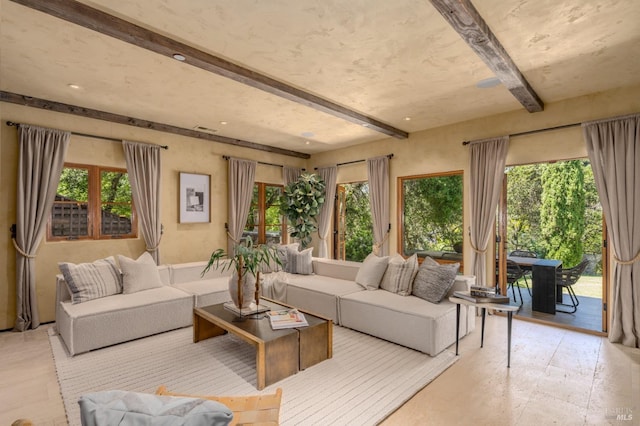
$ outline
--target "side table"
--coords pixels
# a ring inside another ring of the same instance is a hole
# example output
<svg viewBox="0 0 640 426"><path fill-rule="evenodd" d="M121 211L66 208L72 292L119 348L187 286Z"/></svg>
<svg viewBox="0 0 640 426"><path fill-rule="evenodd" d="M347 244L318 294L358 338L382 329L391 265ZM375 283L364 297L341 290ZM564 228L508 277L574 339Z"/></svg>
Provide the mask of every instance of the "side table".
<svg viewBox="0 0 640 426"><path fill-rule="evenodd" d="M474 302L464 299L456 297L449 297L449 301L456 304L456 356L458 355L460 316L461 305L474 306L482 310L481 344L481 348L483 347L486 310L491 309L498 311L502 311L507 313L508 325L508 360L507 367L510 368L511 339L512 321L513 313L518 311L521 307L518 305L493 303Z"/></svg>

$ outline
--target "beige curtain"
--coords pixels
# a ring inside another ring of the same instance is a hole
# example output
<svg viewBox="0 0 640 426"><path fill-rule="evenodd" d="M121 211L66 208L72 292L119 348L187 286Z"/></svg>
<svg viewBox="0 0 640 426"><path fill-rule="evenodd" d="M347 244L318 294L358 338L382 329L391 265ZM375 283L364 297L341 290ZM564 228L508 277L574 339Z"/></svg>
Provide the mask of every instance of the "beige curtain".
<svg viewBox="0 0 640 426"><path fill-rule="evenodd" d="M471 259L471 269L476 278L478 285L487 285L486 257L488 244L495 222L495 215L503 181L505 164L509 140L508 136L471 142L470 149L470 191L471 199L470 212L471 222L469 231L470 243L473 249L473 255Z"/></svg>
<svg viewBox="0 0 640 426"><path fill-rule="evenodd" d="M230 158L228 166L228 227L227 231L228 241L228 254L234 253L234 247L241 239L246 223L251 203L257 162L249 160Z"/></svg>
<svg viewBox="0 0 640 426"><path fill-rule="evenodd" d="M291 167L287 166L283 166L283 180L284 186L286 186L290 183L296 181L302 173L303 170L300 168Z"/></svg>
<svg viewBox="0 0 640 426"><path fill-rule="evenodd" d="M161 199L161 158L160 147L156 145L123 141L123 146L128 173L131 186L133 200L139 220L140 229L146 245L146 249L152 256L158 265L160 263L160 256L159 247L161 239L162 229L160 213Z"/></svg>
<svg viewBox="0 0 640 426"><path fill-rule="evenodd" d="M19 157L17 187L16 237L13 241L16 251L16 315L15 330L24 331L30 328L36 328L40 325L37 306L35 260L37 249L44 234L54 201L71 132L43 128L21 124L18 129L19 137Z"/></svg>
<svg viewBox="0 0 640 426"><path fill-rule="evenodd" d="M325 181L325 201L321 209L318 221L318 235L320 240L319 247L319 258L329 258L327 238L328 238L331 222L332 215L335 203L336 184L337 176L337 166L329 166L331 167L319 168L317 172L320 177Z"/></svg>
<svg viewBox="0 0 640 426"><path fill-rule="evenodd" d="M386 156L367 159L367 166L373 229L374 242L373 247L373 252L379 256L385 256L389 254L388 237L390 230L389 188L389 158Z"/></svg>
<svg viewBox="0 0 640 426"><path fill-rule="evenodd" d="M636 115L582 124L583 132L599 196L603 209L615 262L613 274L613 299L611 305L611 315L612 321L609 341L618 342L630 347L639 347L640 343L640 113Z"/></svg>

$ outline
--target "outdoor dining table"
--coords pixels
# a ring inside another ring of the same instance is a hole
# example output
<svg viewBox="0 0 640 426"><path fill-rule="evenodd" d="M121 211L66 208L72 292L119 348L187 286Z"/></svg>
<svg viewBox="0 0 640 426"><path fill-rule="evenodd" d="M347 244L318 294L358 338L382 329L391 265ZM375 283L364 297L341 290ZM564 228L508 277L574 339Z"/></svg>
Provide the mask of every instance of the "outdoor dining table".
<svg viewBox="0 0 640 426"><path fill-rule="evenodd" d="M563 265L561 260L514 256L508 256L507 259L517 263L519 266L532 271L532 310L552 314L556 314L556 303L562 303L562 287L556 285L556 276L557 270Z"/></svg>

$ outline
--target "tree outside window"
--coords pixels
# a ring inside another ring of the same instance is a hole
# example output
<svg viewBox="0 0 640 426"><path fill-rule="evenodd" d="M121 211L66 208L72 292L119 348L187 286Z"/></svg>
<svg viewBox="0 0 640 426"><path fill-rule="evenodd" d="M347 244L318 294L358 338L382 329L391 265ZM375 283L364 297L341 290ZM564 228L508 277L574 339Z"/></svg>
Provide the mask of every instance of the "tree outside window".
<svg viewBox="0 0 640 426"><path fill-rule="evenodd" d="M280 213L280 197L282 194L283 186L279 185L272 185L264 183L256 183L254 186L252 200L247 221L243 235L243 239L249 237L253 240L254 244L279 244L284 242L286 225L283 217Z"/></svg>
<svg viewBox="0 0 640 426"><path fill-rule="evenodd" d="M67 164L63 169L48 224L48 241L65 240L117 238L135 238L137 234L137 224L132 200L130 183L125 169L108 168L88 165Z"/></svg>
<svg viewBox="0 0 640 426"><path fill-rule="evenodd" d="M399 178L399 185L401 212L400 222L401 252L405 257L417 253L420 258L428 255L441 262L462 260L463 224L463 177L462 172L452 172L447 174L412 176Z"/></svg>

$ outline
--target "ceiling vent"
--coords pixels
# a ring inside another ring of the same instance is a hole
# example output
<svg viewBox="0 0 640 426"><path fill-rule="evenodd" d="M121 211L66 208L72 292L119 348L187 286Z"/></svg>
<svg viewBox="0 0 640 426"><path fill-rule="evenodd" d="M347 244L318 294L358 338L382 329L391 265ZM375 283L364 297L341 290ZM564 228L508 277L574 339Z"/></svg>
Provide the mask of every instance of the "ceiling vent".
<svg viewBox="0 0 640 426"><path fill-rule="evenodd" d="M214 134L218 132L218 130L209 128L202 126L196 125L193 129L197 131L203 132L205 133Z"/></svg>

